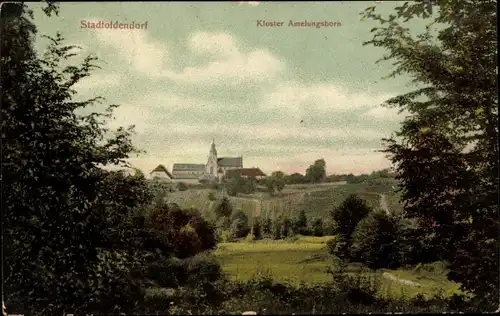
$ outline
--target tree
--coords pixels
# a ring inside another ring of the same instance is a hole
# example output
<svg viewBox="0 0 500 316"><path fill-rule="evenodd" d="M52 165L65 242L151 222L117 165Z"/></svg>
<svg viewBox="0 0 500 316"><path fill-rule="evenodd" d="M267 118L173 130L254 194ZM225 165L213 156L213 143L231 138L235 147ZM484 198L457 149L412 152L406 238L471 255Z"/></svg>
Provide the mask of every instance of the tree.
<svg viewBox="0 0 500 316"><path fill-rule="evenodd" d="M302 208L295 223L298 233L304 235L308 227L308 223L306 215L304 210Z"/></svg>
<svg viewBox="0 0 500 316"><path fill-rule="evenodd" d="M398 266L398 251L396 241L396 233L397 229L394 222L383 212L373 212L359 222L353 235L349 251L350 260L365 263L368 268L375 269L388 268L390 269Z"/></svg>
<svg viewBox="0 0 500 316"><path fill-rule="evenodd" d="M223 217L229 218L233 212L233 209L231 204L228 198L227 197L223 197L221 201L217 207L216 206L215 213L218 219L219 219Z"/></svg>
<svg viewBox="0 0 500 316"><path fill-rule="evenodd" d="M249 194L255 192L256 185L255 184L256 180L251 178L245 178L241 176L241 174L236 171L229 170L223 179L224 186L225 186L229 195L234 196L240 193Z"/></svg>
<svg viewBox="0 0 500 316"><path fill-rule="evenodd" d="M262 230L260 220L259 218L255 218L252 227L252 232L255 238L255 240L259 240L262 239Z"/></svg>
<svg viewBox="0 0 500 316"><path fill-rule="evenodd" d="M319 237L324 235L323 226L323 220L320 218L316 218L318 219L313 220L312 225L312 232L314 236L318 236Z"/></svg>
<svg viewBox="0 0 500 316"><path fill-rule="evenodd" d="M168 206L156 207L152 210L149 216L150 218L151 227L159 231L166 233L167 238L172 241L172 250L176 257L181 258L185 258L190 257L200 252L213 249L216 245L216 237L215 228L203 218L198 210L194 209L187 209L183 210L174 204Z"/></svg>
<svg viewBox="0 0 500 316"><path fill-rule="evenodd" d="M231 238L242 238L246 236L247 236L250 231L250 227L248 226L248 222L246 222L242 219L240 218L236 218L232 221L230 230Z"/></svg>
<svg viewBox="0 0 500 316"><path fill-rule="evenodd" d="M273 221L272 226L272 232L271 230L272 237L274 240L278 240L282 238L282 222L281 218L277 218Z"/></svg>
<svg viewBox="0 0 500 316"><path fill-rule="evenodd" d="M339 235L334 238L327 241L327 244L328 252L334 256L340 259L343 259L340 261L348 261L349 259L349 254L350 240L348 240L344 237L341 235Z"/></svg>
<svg viewBox="0 0 500 316"><path fill-rule="evenodd" d="M354 231L359 221L361 220L371 212L371 210L364 200L360 198L355 194L351 194L337 207L333 210L332 214L332 218L336 225L337 231L345 238L349 239L351 235Z"/></svg>
<svg viewBox="0 0 500 316"><path fill-rule="evenodd" d="M267 217L262 220L262 229L263 235L268 236L272 235L273 225L271 218Z"/></svg>
<svg viewBox="0 0 500 316"><path fill-rule="evenodd" d="M326 178L326 163L324 159L319 159L314 162L314 164L309 167L306 171L306 176L305 176L308 182L316 183L321 182L323 182Z"/></svg>
<svg viewBox="0 0 500 316"><path fill-rule="evenodd" d="M238 238L245 237L250 231L248 216L241 210L235 210L231 216L230 220L231 222L231 234L232 238Z"/></svg>
<svg viewBox="0 0 500 316"><path fill-rule="evenodd" d="M110 106L105 113L79 114L81 110L102 100L98 98L76 102L73 87L79 80L89 76L95 65L96 58L89 56L78 66L63 66L71 61L73 47L64 46L62 37L58 34L53 38L44 56L38 57L33 48L36 26L32 23L33 13L22 3L1 4L1 57L2 173L2 209L5 221L3 240L4 296L7 305L22 313L36 312L41 315L65 314L75 310L108 313L120 311L132 312L134 305L144 300L143 283L135 277L133 272L141 269L145 252L129 217L144 196L143 177L124 178L99 167L107 165L126 165L125 160L136 151L130 140L132 129L120 128L114 132L106 129L104 125L116 106ZM49 4L46 14L57 13L57 6ZM118 205L117 200L125 201L125 208Z"/></svg>
<svg viewBox="0 0 500 316"><path fill-rule="evenodd" d="M183 182L179 182L177 185L178 190L180 191L184 191L188 190L188 188L187 184Z"/></svg>
<svg viewBox="0 0 500 316"><path fill-rule="evenodd" d="M423 235L428 237L450 263L449 279L462 283L462 289L471 291L485 303L480 306L487 308L498 305L499 287L499 257L498 180L498 101L496 84L497 72L496 1L453 0L444 0L433 2L418 1L412 4L406 3L387 19L375 13L373 7L367 9L366 15L379 22L381 26L371 30L375 33L372 40L366 43L387 49L390 53L382 60L392 60L396 66L390 77L402 74L410 75L420 88L388 100L386 104L408 113L399 131L388 139L386 149L396 167L407 215L420 221ZM400 20L409 21L416 16L431 19L425 32L415 37L400 25ZM441 25L438 30L434 25Z"/></svg>
<svg viewBox="0 0 500 316"><path fill-rule="evenodd" d="M292 223L289 218L284 218L282 222L281 231L281 236L284 238L292 236L293 233L292 228Z"/></svg>
<svg viewBox="0 0 500 316"><path fill-rule="evenodd" d="M303 175L299 173L294 173L292 174L284 177L284 180L286 184L300 184L305 183L305 180Z"/></svg>
<svg viewBox="0 0 500 316"><path fill-rule="evenodd" d="M266 186L270 194L273 195L275 191L281 192L284 188L285 186L285 175L283 172L279 171L275 171L270 176L266 178Z"/></svg>

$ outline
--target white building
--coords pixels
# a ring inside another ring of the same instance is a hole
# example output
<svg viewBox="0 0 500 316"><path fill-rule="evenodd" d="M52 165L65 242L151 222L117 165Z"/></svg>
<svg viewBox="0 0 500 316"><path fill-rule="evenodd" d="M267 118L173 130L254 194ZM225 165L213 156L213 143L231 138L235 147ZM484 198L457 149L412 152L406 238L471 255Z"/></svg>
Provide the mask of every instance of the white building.
<svg viewBox="0 0 500 316"><path fill-rule="evenodd" d="M150 174L151 178L159 178L167 182L172 182L173 178L172 174L169 173L165 166L160 164L155 169L154 168Z"/></svg>
<svg viewBox="0 0 500 316"><path fill-rule="evenodd" d="M232 170L239 169L243 168L243 157L223 157L219 158L217 155L217 150L216 150L214 141L213 140L210 151L208 159L205 170L207 176L211 179L219 181L225 175L228 170Z"/></svg>
<svg viewBox="0 0 500 316"><path fill-rule="evenodd" d="M183 182L189 184L196 184L200 182L200 180L219 181L221 180L228 170L242 170L242 176L246 176L249 169L247 170L243 168L243 157L218 157L215 142L213 141L209 152L208 159L206 164L180 163L173 164L172 172L171 175L163 165L160 165L151 172L152 177L160 177L160 178L175 182ZM258 177L265 176L259 168L257 173L253 172ZM257 168L251 168L252 170Z"/></svg>

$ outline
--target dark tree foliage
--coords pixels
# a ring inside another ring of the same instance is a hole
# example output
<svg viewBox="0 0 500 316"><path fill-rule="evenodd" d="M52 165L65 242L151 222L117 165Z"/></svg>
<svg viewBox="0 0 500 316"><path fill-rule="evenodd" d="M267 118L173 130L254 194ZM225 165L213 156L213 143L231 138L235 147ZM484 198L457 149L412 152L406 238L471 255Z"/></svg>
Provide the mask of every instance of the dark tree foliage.
<svg viewBox="0 0 500 316"><path fill-rule="evenodd" d="M156 207L151 211L149 223L156 230L166 233L167 238L171 241L173 254L179 258L184 258L192 256L200 252L213 249L216 245L216 235L215 228L203 218L197 210L190 209L182 210L177 205L173 204L168 206Z"/></svg>
<svg viewBox="0 0 500 316"><path fill-rule="evenodd" d="M215 213L218 219L219 218L224 217L229 218L233 212L233 209L231 204L228 198L224 196L217 207L216 206Z"/></svg>
<svg viewBox="0 0 500 316"><path fill-rule="evenodd" d="M326 163L324 159L319 159L314 162L314 164L309 167L306 171L306 175L305 177L307 182L316 183L323 182L326 178Z"/></svg>
<svg viewBox="0 0 500 316"><path fill-rule="evenodd" d="M302 231L308 228L308 223L306 215L304 210L302 209L299 213L299 214L296 221L296 226L298 229L299 233L303 233Z"/></svg>
<svg viewBox="0 0 500 316"><path fill-rule="evenodd" d="M380 22L380 26L373 29L374 37L368 44L387 49L388 53L382 60L392 60L396 67L389 77L404 74L409 75L420 88L387 101L388 105L404 111L408 114L400 130L387 141L387 151L397 168L407 216L418 219L423 237L431 241L437 250L450 264L449 278L462 284L464 290L474 292L484 311L499 305L499 236L498 149L497 42L497 14L496 1L456 0L406 2L387 18L375 13L375 7L367 9L366 16ZM428 19L427 30L415 37L401 25L401 20L408 21L417 17Z"/></svg>
<svg viewBox="0 0 500 316"><path fill-rule="evenodd" d="M353 235L349 251L350 260L364 263L368 267L372 269L390 268L394 268L399 265L396 238L396 232L397 230L396 223L383 212L373 212L359 222Z"/></svg>
<svg viewBox="0 0 500 316"><path fill-rule="evenodd" d="M312 234L315 236L319 237L324 235L324 233L323 220L320 218L314 219L311 226Z"/></svg>
<svg viewBox="0 0 500 316"><path fill-rule="evenodd" d="M263 235L268 236L272 235L273 227L272 219L268 217L262 219L262 231Z"/></svg>
<svg viewBox="0 0 500 316"><path fill-rule="evenodd" d="M99 168L108 165L125 165L125 161L135 150L130 140L131 129L121 128L114 132L104 128L105 121L110 117L114 106L110 106L106 112L78 115L78 111L103 100L99 98L78 102L73 101L75 91L71 88L95 68L95 58L89 56L78 66L61 66L73 57L72 47L64 46L62 37L58 34L51 42L45 54L40 58L32 48L36 29L32 21L32 12L23 4L2 4L1 17L1 52L2 178L2 209L4 216L4 298L11 311L47 315L62 314L77 310L106 312L131 310L143 300L142 282L138 275L144 255L129 218L133 208L147 197L141 191L144 178L126 178ZM57 6L50 4L46 13L57 12ZM127 207L117 205L117 201L128 203Z"/></svg>
<svg viewBox="0 0 500 316"><path fill-rule="evenodd" d="M262 239L262 229L261 222L260 218L255 218L252 227L252 232L256 241Z"/></svg>
<svg viewBox="0 0 500 316"><path fill-rule="evenodd" d="M340 205L333 210L332 214L332 218L336 225L337 231L341 235L346 238L349 239L351 235L354 231L358 222L368 215L371 211L370 207L366 203L365 201L354 194L352 194L345 199Z"/></svg>

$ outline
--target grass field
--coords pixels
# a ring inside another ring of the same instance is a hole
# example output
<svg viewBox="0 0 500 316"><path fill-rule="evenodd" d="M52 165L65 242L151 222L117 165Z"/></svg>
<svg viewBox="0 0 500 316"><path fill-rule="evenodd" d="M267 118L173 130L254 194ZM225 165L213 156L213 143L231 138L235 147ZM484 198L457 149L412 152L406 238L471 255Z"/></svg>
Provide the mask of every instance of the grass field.
<svg viewBox="0 0 500 316"><path fill-rule="evenodd" d="M359 184L353 184L337 185L333 184L311 185L300 185L286 186L281 195L273 196L265 193L259 192L249 195L243 195L235 197L230 197L233 208L242 210L251 218L255 216L261 216L274 218L280 215L284 215L290 217L296 217L302 208L309 218L318 217L324 218L349 195L354 193L365 199L368 205L375 209L379 209L380 192L387 195L387 203L391 211L397 211L402 208L398 201L399 197L389 189L392 188L386 184L376 185L361 183ZM196 208L200 210L207 216L211 216L214 212L214 210L217 205L217 201L210 201L208 197L210 192L217 194L217 192L209 189L192 189L185 191L178 191L169 195L169 201L179 204L182 208Z"/></svg>
<svg viewBox="0 0 500 316"><path fill-rule="evenodd" d="M301 236L297 241L288 241L284 240L229 243L221 243L215 253L225 272L234 280L248 280L259 274L271 276L275 281L286 282L298 286L303 282L307 284L318 284L328 282L333 278L327 273L327 269L332 266L333 262L325 248L326 241L335 237L309 237ZM420 283L421 287L413 287L383 278L381 278L381 286L379 295L394 297L405 295L411 297L421 294L425 296L431 296L440 292L447 296L458 292L458 285L452 282L447 281L444 273L440 270L431 274L423 270L419 271L401 269L397 270L370 271L365 273L381 276L383 272L388 272L396 277ZM347 269L355 272L355 267L351 266Z"/></svg>

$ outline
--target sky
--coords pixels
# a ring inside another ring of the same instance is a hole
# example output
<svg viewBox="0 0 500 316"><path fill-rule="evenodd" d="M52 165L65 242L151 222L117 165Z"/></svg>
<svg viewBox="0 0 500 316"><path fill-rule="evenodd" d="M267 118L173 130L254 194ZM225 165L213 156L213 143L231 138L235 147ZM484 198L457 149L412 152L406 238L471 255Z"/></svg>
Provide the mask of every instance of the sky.
<svg viewBox="0 0 500 316"><path fill-rule="evenodd" d="M396 131L403 117L394 110L381 106L384 101L412 88L407 78L383 79L392 69L391 63L375 63L387 51L361 44L373 37L369 30L376 25L371 21L362 21L359 13L374 4L378 13L390 14L401 1L317 2L246 2L143 2L61 3L59 16L45 17L38 4L31 4L35 11L35 23L40 31L36 47L41 54L48 43L40 36L61 33L68 44L81 46L75 64L91 53L98 57L101 68L77 84L78 100L100 96L106 98L106 104L119 104L109 127L135 125L134 145L147 152L129 160L132 165L147 173L161 163L171 171L173 163L206 163L211 143L214 138L219 156L243 156L244 167L258 167L267 173L277 170L303 173L316 159L325 158L328 173L366 173L391 166L389 160L377 150L384 148L381 139ZM108 29L82 28L82 21L102 21L124 23L147 23L147 29ZM334 27L318 28L288 27L290 20L297 22L306 20L336 22ZM260 27L258 20L285 22L282 27Z"/></svg>

